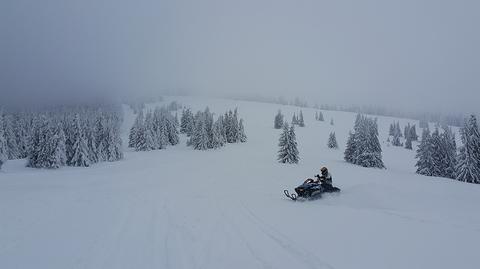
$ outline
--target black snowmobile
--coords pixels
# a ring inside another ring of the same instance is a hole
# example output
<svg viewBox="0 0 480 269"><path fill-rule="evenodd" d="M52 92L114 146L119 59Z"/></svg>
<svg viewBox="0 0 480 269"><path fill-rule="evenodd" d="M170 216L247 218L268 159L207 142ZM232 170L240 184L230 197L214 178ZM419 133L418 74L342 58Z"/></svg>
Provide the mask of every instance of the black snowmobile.
<svg viewBox="0 0 480 269"><path fill-rule="evenodd" d="M306 180L305 179L304 183L299 186L295 189L296 194L290 194L288 190L284 190L284 194L289 198L294 201L295 201L299 198L310 200L321 198L322 194L325 193L340 192L340 189L327 184L316 183L313 179L310 178Z"/></svg>

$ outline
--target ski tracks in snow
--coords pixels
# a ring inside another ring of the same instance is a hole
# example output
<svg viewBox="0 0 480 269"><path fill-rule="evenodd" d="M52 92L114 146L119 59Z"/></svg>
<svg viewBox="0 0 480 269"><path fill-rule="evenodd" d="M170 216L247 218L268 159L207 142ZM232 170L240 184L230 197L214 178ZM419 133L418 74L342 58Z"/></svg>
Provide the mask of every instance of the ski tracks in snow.
<svg viewBox="0 0 480 269"><path fill-rule="evenodd" d="M334 269L333 266L317 257L314 253L302 247L293 240L263 220L243 203L239 201L230 206L229 211L222 207L222 215L229 226L234 230L239 242L243 243L248 250L252 258L263 268L275 268L295 266L297 268L325 268Z"/></svg>

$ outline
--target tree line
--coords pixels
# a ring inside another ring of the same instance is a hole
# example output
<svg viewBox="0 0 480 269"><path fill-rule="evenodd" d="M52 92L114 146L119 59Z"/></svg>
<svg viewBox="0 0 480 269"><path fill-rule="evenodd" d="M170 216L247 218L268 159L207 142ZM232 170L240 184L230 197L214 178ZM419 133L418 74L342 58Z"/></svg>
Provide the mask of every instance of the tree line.
<svg viewBox="0 0 480 269"><path fill-rule="evenodd" d="M236 108L219 115L215 121L214 114L207 108L203 111L197 111L195 115L193 113L190 109L183 110L181 118L180 128L180 132L186 134L188 138L187 145L197 150L201 150L214 149L222 147L228 143L242 143L248 141L245 132L243 119L240 119Z"/></svg>
<svg viewBox="0 0 480 269"><path fill-rule="evenodd" d="M64 166L74 166L87 167L94 163L106 161L116 161L123 158L122 143L120 136L120 127L123 120L123 112L120 105L110 104L100 104L96 105L74 106L66 106L27 110L22 110L0 113L0 166L8 159L27 158L26 166L36 168L58 168Z"/></svg>

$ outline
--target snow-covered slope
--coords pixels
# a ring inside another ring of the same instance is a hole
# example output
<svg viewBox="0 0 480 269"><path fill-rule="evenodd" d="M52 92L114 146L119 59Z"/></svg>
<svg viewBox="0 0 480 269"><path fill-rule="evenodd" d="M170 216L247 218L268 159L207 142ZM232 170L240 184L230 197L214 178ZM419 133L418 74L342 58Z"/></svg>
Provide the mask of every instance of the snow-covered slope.
<svg viewBox="0 0 480 269"><path fill-rule="evenodd" d="M296 129L301 157L300 165L283 165L275 162L279 132L273 128L273 117L280 108L289 120L299 108L268 104L227 100L186 97L171 97L165 101L176 100L196 110L209 106L213 112L222 113L227 109L239 107L240 116L245 119L248 142L244 144L232 144L218 150L202 152L186 147L184 136L180 145L159 151L145 152L126 151L124 161L99 164L89 168L64 168L57 170L39 170L24 168L24 160L9 161L0 174L0 268L296 268L478 268L478 251L480 244L480 186L444 179L419 176L414 173L414 151L386 146L385 141L392 118L379 117L379 127L386 170L360 168L343 162L343 152L348 132L352 127L356 115L349 113L324 111L325 122L314 121L314 109L303 109L307 127ZM283 197L283 188L292 189L307 177L317 174L321 166L328 166L333 174L335 184L343 190L339 195L327 195L319 201L293 202ZM330 131L336 131L340 149L331 151L326 145ZM133 119L131 111L125 107L126 115L124 130L128 131ZM400 119L401 125L414 121ZM336 123L333 127L328 123L332 117Z"/></svg>

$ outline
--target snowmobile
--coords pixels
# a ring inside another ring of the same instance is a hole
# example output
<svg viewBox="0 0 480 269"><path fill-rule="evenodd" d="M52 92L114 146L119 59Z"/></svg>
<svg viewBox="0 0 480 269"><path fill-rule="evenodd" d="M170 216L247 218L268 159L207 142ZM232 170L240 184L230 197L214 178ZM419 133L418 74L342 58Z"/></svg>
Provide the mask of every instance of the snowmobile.
<svg viewBox="0 0 480 269"><path fill-rule="evenodd" d="M295 201L299 198L310 200L321 198L322 194L325 193L340 192L339 188L331 186L332 187L326 187L329 185L323 185L314 181L314 180L310 178L306 180L302 184L295 189L296 194L291 192L290 194L288 190L284 190L284 194L289 198L294 201Z"/></svg>

